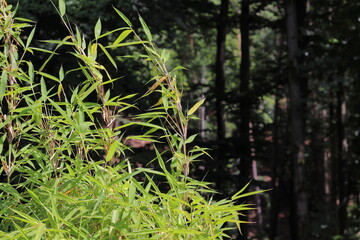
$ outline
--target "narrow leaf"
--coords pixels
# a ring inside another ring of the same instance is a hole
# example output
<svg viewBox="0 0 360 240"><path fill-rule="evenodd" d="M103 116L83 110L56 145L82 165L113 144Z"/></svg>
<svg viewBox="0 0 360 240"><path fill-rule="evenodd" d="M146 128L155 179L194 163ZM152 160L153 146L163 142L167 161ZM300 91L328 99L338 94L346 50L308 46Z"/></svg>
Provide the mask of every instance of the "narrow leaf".
<svg viewBox="0 0 360 240"><path fill-rule="evenodd" d="M45 232L45 224L41 223L40 223L37 228L36 234L34 239L37 240L41 240L43 235Z"/></svg>
<svg viewBox="0 0 360 240"><path fill-rule="evenodd" d="M146 44L150 42L146 41L135 41L133 42L127 42L114 45L110 45L105 47L108 48L114 48L118 47L127 46L139 44Z"/></svg>
<svg viewBox="0 0 360 240"><path fill-rule="evenodd" d="M27 49L29 47L34 35L35 31L36 28L34 27L30 33L27 39L26 46Z"/></svg>
<svg viewBox="0 0 360 240"><path fill-rule="evenodd" d="M104 46L100 44L97 45L100 46L100 47L109 60L116 69L117 69L117 66L114 60Z"/></svg>
<svg viewBox="0 0 360 240"><path fill-rule="evenodd" d="M94 32L95 36L96 41L99 37L101 32L101 29L102 27L100 18L99 18L95 26Z"/></svg>
<svg viewBox="0 0 360 240"><path fill-rule="evenodd" d="M59 0L59 9L61 17L63 17L65 15L66 11L66 7L65 0Z"/></svg>
<svg viewBox="0 0 360 240"><path fill-rule="evenodd" d="M117 149L118 144L116 141L112 143L110 147L108 152L107 153L106 158L106 162L109 162L113 157Z"/></svg>
<svg viewBox="0 0 360 240"><path fill-rule="evenodd" d="M3 70L1 75L0 88L0 101L2 100L5 94L7 85L7 71Z"/></svg>
<svg viewBox="0 0 360 240"><path fill-rule="evenodd" d="M118 9L114 8L117 13L122 19L129 27L132 27L132 25L128 18L120 11Z"/></svg>
<svg viewBox="0 0 360 240"><path fill-rule="evenodd" d="M118 37L114 42L113 45L116 45L123 41L129 34L133 32L133 30L124 30Z"/></svg>
<svg viewBox="0 0 360 240"><path fill-rule="evenodd" d="M44 98L48 97L47 96L47 89L46 84L43 77L41 79L41 93Z"/></svg>
<svg viewBox="0 0 360 240"><path fill-rule="evenodd" d="M198 134L193 134L195 135L192 135L188 138L187 139L185 142L187 144L193 142L193 141L197 135Z"/></svg>
<svg viewBox="0 0 360 240"><path fill-rule="evenodd" d="M64 72L62 64L59 71L59 81L62 82L64 78Z"/></svg>
<svg viewBox="0 0 360 240"><path fill-rule="evenodd" d="M147 37L147 38L149 41L150 43L152 40L152 36L150 31L149 28L146 23L140 15L139 14L139 19L145 33Z"/></svg>
<svg viewBox="0 0 360 240"><path fill-rule="evenodd" d="M189 116L191 115L204 103L205 99L205 98L199 101L189 110L187 115Z"/></svg>
<svg viewBox="0 0 360 240"><path fill-rule="evenodd" d="M39 74L49 79L53 80L57 82L60 82L60 80L54 76L44 72L36 72Z"/></svg>

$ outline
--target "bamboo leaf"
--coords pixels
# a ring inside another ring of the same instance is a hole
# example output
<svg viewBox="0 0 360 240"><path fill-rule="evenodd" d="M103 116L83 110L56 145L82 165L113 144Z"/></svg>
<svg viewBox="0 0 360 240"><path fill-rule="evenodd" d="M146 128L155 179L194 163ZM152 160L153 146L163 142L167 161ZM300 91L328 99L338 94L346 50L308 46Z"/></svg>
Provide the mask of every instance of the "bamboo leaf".
<svg viewBox="0 0 360 240"><path fill-rule="evenodd" d="M37 240L41 240L43 235L45 232L45 224L41 223L40 223L37 228L36 234L34 239Z"/></svg>
<svg viewBox="0 0 360 240"><path fill-rule="evenodd" d="M128 27L120 27L122 28L118 28L105 33L99 36L99 39L109 35L118 31L120 31L125 30L130 28Z"/></svg>
<svg viewBox="0 0 360 240"><path fill-rule="evenodd" d="M97 40L99 38L101 31L101 29L102 27L100 18L99 18L96 24L94 29L95 39Z"/></svg>
<svg viewBox="0 0 360 240"><path fill-rule="evenodd" d="M133 125L138 125L147 127L154 128L165 131L165 128L159 126L154 124L143 122L130 122L132 123L125 124L114 129L116 130L120 129Z"/></svg>
<svg viewBox="0 0 360 240"><path fill-rule="evenodd" d="M66 41L65 39L61 40L42 40L42 42L57 44L62 45L68 45L75 46L75 43Z"/></svg>
<svg viewBox="0 0 360 240"><path fill-rule="evenodd" d="M36 72L39 74L49 79L53 80L57 82L60 82L60 80L56 77L47 73L43 72Z"/></svg>
<svg viewBox="0 0 360 240"><path fill-rule="evenodd" d="M108 152L107 151L106 158L106 162L109 162L114 156L116 152L118 145L118 144L115 140L111 145Z"/></svg>
<svg viewBox="0 0 360 240"><path fill-rule="evenodd" d="M1 75L0 88L0 101L2 100L5 94L7 85L7 77L8 79L7 71L3 70Z"/></svg>
<svg viewBox="0 0 360 240"><path fill-rule="evenodd" d="M59 0L59 9L61 17L63 17L66 13L66 7L65 0Z"/></svg>
<svg viewBox="0 0 360 240"><path fill-rule="evenodd" d="M46 98L47 96L47 89L46 84L43 77L42 77L40 81L41 83L41 91L42 97Z"/></svg>
<svg viewBox="0 0 360 240"><path fill-rule="evenodd" d="M27 39L26 46L24 47L28 48L33 38L35 31L36 28L34 27L30 33Z"/></svg>
<svg viewBox="0 0 360 240"><path fill-rule="evenodd" d="M152 36L150 31L149 28L146 23L140 15L139 14L139 19L145 33L147 37L147 38L149 41L150 43L152 40Z"/></svg>
<svg viewBox="0 0 360 240"><path fill-rule="evenodd" d="M150 42L146 41L134 41L132 42L121 43L119 44L106 46L106 48L114 48L126 46L141 44L145 44Z"/></svg>
<svg viewBox="0 0 360 240"><path fill-rule="evenodd" d="M189 116L191 115L204 103L205 99L205 98L199 101L189 110L187 115Z"/></svg>
<svg viewBox="0 0 360 240"><path fill-rule="evenodd" d="M64 78L64 72L62 64L59 71L59 82L62 82Z"/></svg>
<svg viewBox="0 0 360 240"><path fill-rule="evenodd" d="M114 42L112 45L116 45L123 41L129 34L133 32L133 30L129 29L131 30L124 30L118 37Z"/></svg>
<svg viewBox="0 0 360 240"><path fill-rule="evenodd" d="M30 47L30 48L27 49L29 50L33 50L47 53L52 54L58 55L59 54L52 51L44 49L34 47Z"/></svg>
<svg viewBox="0 0 360 240"><path fill-rule="evenodd" d="M167 79L167 77L163 77L158 80L156 80L156 81L144 95L145 96L149 94L155 90L163 81Z"/></svg>
<svg viewBox="0 0 360 240"><path fill-rule="evenodd" d="M266 189L268 190L262 190L250 192L239 195L238 194L235 198L233 195L232 200L240 199L238 198L243 198L245 197L254 195L268 191L272 190L270 189Z"/></svg>
<svg viewBox="0 0 360 240"><path fill-rule="evenodd" d="M104 53L115 68L116 70L117 68L117 66L114 60L104 46L100 44L98 44Z"/></svg>
<svg viewBox="0 0 360 240"><path fill-rule="evenodd" d="M129 27L132 27L132 25L128 18L120 11L118 9L114 8L117 13L122 19Z"/></svg>
<svg viewBox="0 0 360 240"><path fill-rule="evenodd" d="M243 192L244 192L246 188L250 185L250 182L248 182L244 187L235 194L233 195L231 199L233 200L237 198L237 196L238 196Z"/></svg>
<svg viewBox="0 0 360 240"><path fill-rule="evenodd" d="M192 135L188 138L187 139L185 142L187 144L193 142L195 138L197 135L198 134L193 134L195 135Z"/></svg>

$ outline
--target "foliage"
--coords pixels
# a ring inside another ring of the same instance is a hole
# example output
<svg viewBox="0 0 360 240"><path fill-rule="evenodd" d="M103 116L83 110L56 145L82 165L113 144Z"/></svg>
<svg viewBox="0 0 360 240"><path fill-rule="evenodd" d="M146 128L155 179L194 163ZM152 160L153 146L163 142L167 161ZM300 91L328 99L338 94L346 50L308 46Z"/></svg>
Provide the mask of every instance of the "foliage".
<svg viewBox="0 0 360 240"><path fill-rule="evenodd" d="M88 41L78 28L67 22L65 1L60 0L57 10L69 34L61 40L46 40L42 42L54 46L53 50L30 47L36 29L30 20L15 17L16 10L1 1L1 83L0 87L1 109L0 127L2 135L0 139L1 163L1 173L7 181L0 183L0 239L219 239L226 237L227 223L233 223L240 229L242 211L252 209L249 204L237 204L238 199L261 192L243 193L247 185L231 198L216 201L211 198L216 192L210 188L210 184L192 179L189 175L192 162L199 160L207 150L199 147L190 147L196 135L188 136L188 123L194 119L194 113L205 100L202 99L189 109L183 108L181 101L182 92L177 83L175 74L181 67L168 71L165 65L169 55L164 51L159 54L153 44L151 32L143 19L139 17L146 40L142 39L134 30L131 23L121 11L114 9L126 26L102 34L101 20L97 21L94 30L94 40ZM152 85L144 95L129 103L136 95L114 96L111 92L113 83L121 78L112 77L105 65L98 61L98 55L103 55L113 67L117 68L116 58L111 55L111 50L134 45L141 46L143 53L138 60L150 62L152 66ZM131 139L152 142L155 155L154 161L159 168L136 168L127 156L131 149L126 143ZM60 66L56 76L43 70L59 54L59 50L65 47L71 47L70 56L77 59L78 66L70 70ZM149 110L135 116L124 124L119 124L128 108L137 108L137 104L150 94L160 98ZM48 57L37 71L31 61L25 60L38 52L47 53ZM126 137L126 130L135 125L143 128L145 133ZM65 89L64 80L82 82L73 89ZM32 28L25 41L21 34L24 28ZM110 35L117 35L116 40L108 44L104 44Z"/></svg>

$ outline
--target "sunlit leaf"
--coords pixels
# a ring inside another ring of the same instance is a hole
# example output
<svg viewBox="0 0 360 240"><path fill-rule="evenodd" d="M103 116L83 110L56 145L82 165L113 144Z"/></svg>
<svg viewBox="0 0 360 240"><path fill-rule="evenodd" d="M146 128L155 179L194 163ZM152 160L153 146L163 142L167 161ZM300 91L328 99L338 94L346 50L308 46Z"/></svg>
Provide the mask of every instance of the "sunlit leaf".
<svg viewBox="0 0 360 240"><path fill-rule="evenodd" d="M8 76L7 71L3 70L1 75L0 88L0 101L2 100L5 94L7 85L7 80Z"/></svg>
<svg viewBox="0 0 360 240"><path fill-rule="evenodd" d="M114 67L117 69L117 66L114 60L104 46L100 44L98 44L98 45L105 54Z"/></svg>
<svg viewBox="0 0 360 240"><path fill-rule="evenodd" d="M122 19L129 27L132 27L132 25L128 18L120 11L118 9L114 8L117 13Z"/></svg>
<svg viewBox="0 0 360 240"><path fill-rule="evenodd" d="M152 40L152 36L150 31L149 28L146 23L140 15L139 14L139 19L144 31L146 35L148 40L151 42Z"/></svg>
<svg viewBox="0 0 360 240"><path fill-rule="evenodd" d="M191 115L204 103L205 99L205 98L199 101L188 111L187 115L189 116Z"/></svg>
<svg viewBox="0 0 360 240"><path fill-rule="evenodd" d="M187 139L185 142L187 144L193 142L197 135L198 134L193 134L195 135L192 135L188 138Z"/></svg>
<svg viewBox="0 0 360 240"><path fill-rule="evenodd" d="M26 46L24 47L28 48L29 47L34 35L35 31L36 28L34 27L30 33L28 37L26 42Z"/></svg>
<svg viewBox="0 0 360 240"><path fill-rule="evenodd" d="M94 31L95 39L97 40L99 37L101 33L101 30L102 26L100 18L99 18L95 26Z"/></svg>
<svg viewBox="0 0 360 240"><path fill-rule="evenodd" d="M65 0L59 0L59 11L62 18L66 13L66 7Z"/></svg>
<svg viewBox="0 0 360 240"><path fill-rule="evenodd" d="M129 34L133 32L133 30L124 30L118 37L114 42L112 45L116 45L123 41Z"/></svg>
<svg viewBox="0 0 360 240"><path fill-rule="evenodd" d="M114 156L116 152L118 145L118 144L115 140L110 146L108 151L106 155L106 162L108 162L113 159Z"/></svg>

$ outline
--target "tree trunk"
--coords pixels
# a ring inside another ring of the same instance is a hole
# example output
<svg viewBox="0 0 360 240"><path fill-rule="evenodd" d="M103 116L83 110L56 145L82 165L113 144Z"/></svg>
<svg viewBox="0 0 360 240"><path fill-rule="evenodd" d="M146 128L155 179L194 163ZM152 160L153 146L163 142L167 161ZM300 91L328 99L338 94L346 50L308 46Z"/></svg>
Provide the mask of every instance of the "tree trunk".
<svg viewBox="0 0 360 240"><path fill-rule="evenodd" d="M346 169L347 161L346 163L347 148L347 139L345 135L344 123L346 115L346 106L344 90L343 82L339 80L336 96L337 100L336 113L336 119L337 137L336 141L337 153L337 168L338 178L337 176L338 184L338 198L339 204L338 209L339 231L339 235L343 235L346 234L347 224L347 207L348 203L347 194L347 184Z"/></svg>
<svg viewBox="0 0 360 240"><path fill-rule="evenodd" d="M292 140L292 182L293 182L291 203L292 207L291 216L291 231L293 240L305 240L307 233L306 226L308 218L308 202L305 181L305 148L304 144L305 136L305 127L304 90L304 81L302 81L298 71L299 43L299 37L298 33L299 29L298 9L299 1L292 0L288 0L286 8L286 24L287 34L288 56L288 79L290 91L290 108Z"/></svg>
<svg viewBox="0 0 360 240"><path fill-rule="evenodd" d="M250 148L252 163L252 174L251 172L252 179L258 182L258 170L256 158L256 154L255 143L254 144L255 139L253 133L253 125L251 121L250 123L249 136L251 148ZM263 224L262 207L260 195L257 194L253 197L255 198L256 210L256 220L257 226L256 224L257 232L256 236L261 236L263 233ZM255 186L255 191L259 191L260 189L258 185Z"/></svg>
<svg viewBox="0 0 360 240"><path fill-rule="evenodd" d="M249 0L241 0L241 16L240 20L241 42L241 53L240 76L240 115L239 117L240 121L239 125L240 143L240 163L239 167L240 171L240 177L239 182L240 186L244 186L249 180L250 175L251 171L251 149L249 135L250 114L251 106L249 86L250 64L250 53L249 46L250 48L249 33ZM243 235L240 239L247 239L248 232L246 226L244 226L243 231Z"/></svg>
<svg viewBox="0 0 360 240"><path fill-rule="evenodd" d="M202 141L205 141L206 135L206 107L203 105L202 104L199 108L199 114L198 112L199 122L199 130L200 134L199 134ZM204 64L201 68L201 74L200 83L204 86L206 83L206 74L207 70L205 65ZM205 95L202 91L201 95L201 99L205 98Z"/></svg>
<svg viewBox="0 0 360 240"><path fill-rule="evenodd" d="M228 17L229 0L222 0L221 3L219 20L217 28L217 46L216 63L215 70L216 78L215 82L216 90L216 106L217 128L217 137L220 142L223 142L225 135L225 113L224 108L225 86L225 77L224 70L226 42L226 33Z"/></svg>

